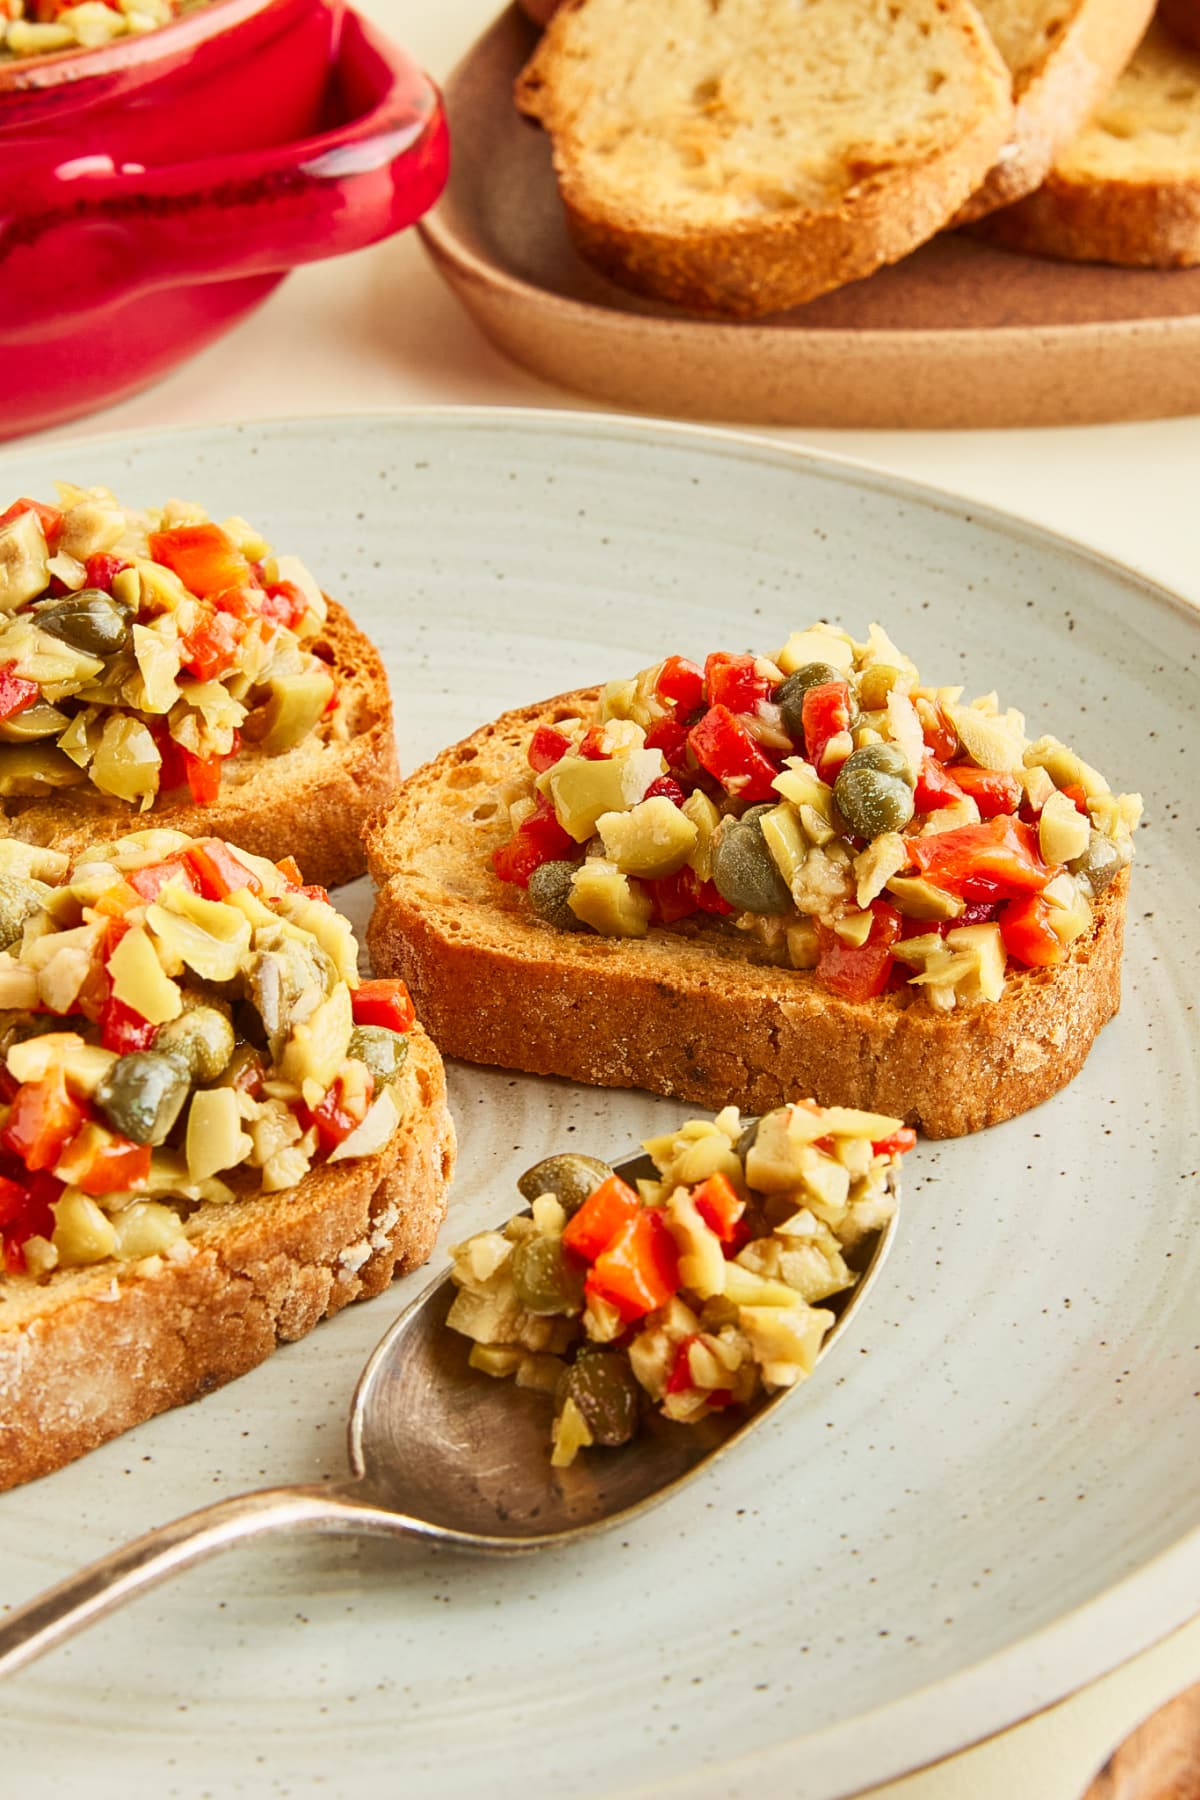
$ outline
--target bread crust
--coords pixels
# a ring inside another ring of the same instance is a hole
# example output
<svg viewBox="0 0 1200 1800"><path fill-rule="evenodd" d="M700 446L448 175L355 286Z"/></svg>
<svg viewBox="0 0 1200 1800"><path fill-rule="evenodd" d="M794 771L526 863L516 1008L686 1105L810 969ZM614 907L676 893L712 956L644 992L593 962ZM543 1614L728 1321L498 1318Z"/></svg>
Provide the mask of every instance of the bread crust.
<svg viewBox="0 0 1200 1800"><path fill-rule="evenodd" d="M525 770L524 751L532 728L583 712L599 693L590 688L505 715L417 771L367 831L368 860L380 892L367 937L376 968L405 976L424 1021L447 1055L605 1086L641 1087L716 1109L731 1102L756 1113L800 1095L890 1113L938 1138L971 1133L1035 1106L1069 1082L1081 1067L1100 1027L1117 1011L1127 876L1122 875L1099 903L1095 928L1057 969L1013 971L1001 1000L939 1013L905 992L854 1003L827 994L809 973L770 966L746 935L709 926L652 930L643 940L565 933L533 917L521 892L493 876L489 853L509 835L501 790Z"/></svg>
<svg viewBox="0 0 1200 1800"><path fill-rule="evenodd" d="M1075 137L1132 56L1154 11L1154 0L1080 0L1072 19L1025 82L1014 81L1014 109L1011 133L999 157L981 185L960 209L952 223L962 226L1032 193L1045 180L1057 157Z"/></svg>
<svg viewBox="0 0 1200 1800"><path fill-rule="evenodd" d="M308 646L326 658L336 677L351 735L345 742L317 735L276 757L246 747L224 765L220 795L211 805L199 806L176 795L164 798L144 813L92 787L65 789L43 798L0 800L0 834L48 845L73 855L94 841L152 827L179 830L195 836L219 836L274 862L291 853L308 881L330 888L360 876L366 867L360 831L368 815L386 801L399 780L388 683L380 654L340 605L330 600L326 627Z"/></svg>
<svg viewBox="0 0 1200 1800"><path fill-rule="evenodd" d="M922 156L865 168L822 210L795 207L782 216L691 228L652 227L632 211L596 205L573 155L569 122L559 117L554 95L557 46L570 17L587 0L572 0L555 13L539 46L515 85L516 104L548 130L568 229L581 255L620 286L697 313L744 319L791 308L903 257L947 223L992 168L1007 138L1012 116L1006 67L976 14L963 21L977 59L982 100L955 140Z"/></svg>
<svg viewBox="0 0 1200 1800"><path fill-rule="evenodd" d="M170 1407L190 1401L257 1366L281 1343L296 1339L353 1300L377 1295L394 1278L427 1260L443 1218L456 1148L440 1056L420 1026L414 1026L405 1080L409 1105L391 1142L376 1156L315 1169L293 1190L200 1208L188 1258L158 1257L55 1273L45 1285L0 1279L0 1490L45 1474Z"/></svg>
<svg viewBox="0 0 1200 1800"><path fill-rule="evenodd" d="M1179 40L1195 50L1200 50L1200 0L1159 0L1158 13L1162 21Z"/></svg>

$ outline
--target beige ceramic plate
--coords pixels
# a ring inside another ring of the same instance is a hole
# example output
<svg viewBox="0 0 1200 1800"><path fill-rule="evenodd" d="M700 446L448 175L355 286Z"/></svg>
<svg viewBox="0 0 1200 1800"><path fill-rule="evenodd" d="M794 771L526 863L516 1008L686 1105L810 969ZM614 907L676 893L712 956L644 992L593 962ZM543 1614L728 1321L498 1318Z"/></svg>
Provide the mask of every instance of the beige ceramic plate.
<svg viewBox="0 0 1200 1800"><path fill-rule="evenodd" d="M513 5L487 30L451 77L445 91L456 155L444 199L419 229L437 265L482 330L504 353L548 381L608 402L672 415L763 423L869 428L1043 425L1153 417L1200 411L1200 271L1139 271L1054 263L1013 255L956 235L937 240L903 263L791 312L757 323L701 322L625 294L582 263L568 241L552 172L548 139L514 110L511 83L536 42L537 28Z"/></svg>

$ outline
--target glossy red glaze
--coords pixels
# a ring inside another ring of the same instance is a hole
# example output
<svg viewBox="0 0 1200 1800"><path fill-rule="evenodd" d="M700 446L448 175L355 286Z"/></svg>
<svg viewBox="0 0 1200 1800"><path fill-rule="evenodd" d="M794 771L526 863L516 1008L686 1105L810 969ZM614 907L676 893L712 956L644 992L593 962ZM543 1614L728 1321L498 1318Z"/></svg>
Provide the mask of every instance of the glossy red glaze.
<svg viewBox="0 0 1200 1800"><path fill-rule="evenodd" d="M437 90L414 64L338 0L218 0L165 29L98 49L0 67L0 437L16 435L91 410L151 381L225 330L261 300L292 266L364 247L416 221L438 197L449 167L446 127Z"/></svg>

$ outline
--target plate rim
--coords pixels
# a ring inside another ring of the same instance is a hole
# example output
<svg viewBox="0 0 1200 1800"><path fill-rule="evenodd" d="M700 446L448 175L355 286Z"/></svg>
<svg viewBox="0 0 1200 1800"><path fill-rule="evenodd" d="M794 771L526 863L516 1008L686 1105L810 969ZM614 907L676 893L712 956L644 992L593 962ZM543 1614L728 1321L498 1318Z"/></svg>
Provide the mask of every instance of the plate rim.
<svg viewBox="0 0 1200 1800"><path fill-rule="evenodd" d="M803 1792L837 1800L948 1759L1046 1710L1171 1634L1200 1612L1200 1532L1199 1525L1104 1591L974 1664L830 1726L651 1783L604 1791L623 1800L720 1799L747 1784L803 1777ZM146 453L157 445L345 431L430 428L464 432L501 428L523 436L674 444L742 462L760 460L897 497L929 511L942 512L1114 575L1152 605L1177 615L1191 630L1200 630L1200 600L1193 600L1128 562L1014 512L905 476L867 460L774 439L755 432L679 421L558 408L416 405L369 412L285 415L216 425L115 430L50 441L36 438L0 448L0 473L17 468L33 453L40 461L73 458L96 451Z"/></svg>

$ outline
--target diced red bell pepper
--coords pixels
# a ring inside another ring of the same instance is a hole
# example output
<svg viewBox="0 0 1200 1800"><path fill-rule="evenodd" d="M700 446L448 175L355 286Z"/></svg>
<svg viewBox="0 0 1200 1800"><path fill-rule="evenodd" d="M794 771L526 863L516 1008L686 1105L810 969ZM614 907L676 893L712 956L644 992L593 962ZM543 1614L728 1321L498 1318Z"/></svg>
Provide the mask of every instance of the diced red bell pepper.
<svg viewBox="0 0 1200 1800"><path fill-rule="evenodd" d="M852 716L849 686L845 681L838 680L820 684L806 689L802 706L802 720L805 750L809 761L819 771L826 747L832 738L848 730Z"/></svg>
<svg viewBox="0 0 1200 1800"><path fill-rule="evenodd" d="M565 734L550 726L539 726L532 735L527 753L527 759L531 768L537 773L541 773L557 764L570 748L570 741Z"/></svg>
<svg viewBox="0 0 1200 1800"><path fill-rule="evenodd" d="M964 792L952 775L931 754L925 753L914 792L914 804L918 813L927 814L954 804L964 798Z"/></svg>
<svg viewBox="0 0 1200 1800"><path fill-rule="evenodd" d="M64 515L61 509L27 498L20 498L0 515L0 529L23 513L32 512L36 514L44 537L49 548L53 550L62 530Z"/></svg>
<svg viewBox="0 0 1200 1800"><path fill-rule="evenodd" d="M106 552L98 552L87 558L85 566L87 587L111 593L116 576L133 565L126 559Z"/></svg>
<svg viewBox="0 0 1200 1800"><path fill-rule="evenodd" d="M943 764L950 762L958 750L959 742L957 734L942 710L937 708L933 722L922 719L923 736L927 747L935 758Z"/></svg>
<svg viewBox="0 0 1200 1800"><path fill-rule="evenodd" d="M534 813L525 820L511 839L492 852L492 866L499 879L526 888L533 871L547 861L573 859L579 848L559 823L551 801L543 796Z"/></svg>
<svg viewBox="0 0 1200 1800"><path fill-rule="evenodd" d="M752 712L759 702L769 698L773 684L770 678L758 672L756 656L746 654L738 655L716 651L706 658L704 678L710 705L723 704L733 712Z"/></svg>
<svg viewBox="0 0 1200 1800"><path fill-rule="evenodd" d="M668 1377L665 1390L668 1396L690 1391L696 1388L690 1365L690 1351L693 1344L698 1341L699 1334L688 1334L677 1346L670 1373Z"/></svg>
<svg viewBox="0 0 1200 1800"><path fill-rule="evenodd" d="M1060 790L1070 799L1075 806L1077 811L1085 817L1090 818L1087 796L1082 787L1077 784L1068 784Z"/></svg>
<svg viewBox="0 0 1200 1800"><path fill-rule="evenodd" d="M28 1201L28 1189L21 1183L6 1176L0 1175L0 1231L17 1222Z"/></svg>
<svg viewBox="0 0 1200 1800"><path fill-rule="evenodd" d="M26 1264L24 1245L34 1235L51 1238L55 1224L52 1207L63 1191L63 1184L47 1172L39 1172L21 1182L5 1178L5 1190L16 1190L11 1203L16 1206L13 1215L3 1221L3 1258L5 1271L13 1274L25 1272Z"/></svg>
<svg viewBox="0 0 1200 1800"><path fill-rule="evenodd" d="M677 655L671 655L664 661L657 676L655 690L660 698L678 706L686 714L704 703L704 672L696 663Z"/></svg>
<svg viewBox="0 0 1200 1800"><path fill-rule="evenodd" d="M1038 893L1008 902L999 910L998 923L1007 954L1016 961L1030 967L1046 967L1065 962L1068 951L1049 923L1049 905Z"/></svg>
<svg viewBox="0 0 1200 1800"><path fill-rule="evenodd" d="M744 1243L747 1233L741 1222L746 1207L726 1175L718 1173L709 1177L693 1191L692 1198L698 1214L725 1245L732 1245L740 1239Z"/></svg>
<svg viewBox="0 0 1200 1800"><path fill-rule="evenodd" d="M642 1208L636 1217L627 1221L595 1260L585 1283L585 1293L596 1296L614 1307L625 1323L643 1317L666 1303L679 1289L679 1259L674 1240L661 1211Z"/></svg>
<svg viewBox="0 0 1200 1800"><path fill-rule="evenodd" d="M237 662L238 636L236 625L228 614L208 609L180 640L182 666L199 680L205 681L219 678L233 668Z"/></svg>
<svg viewBox="0 0 1200 1800"><path fill-rule="evenodd" d="M23 1083L17 1090L0 1141L4 1147L20 1158L25 1168L31 1172L53 1169L64 1149L83 1124L86 1116L83 1106L68 1093L62 1068L55 1066L40 1081Z"/></svg>
<svg viewBox="0 0 1200 1800"><path fill-rule="evenodd" d="M186 889L194 893L199 893L199 886L191 869L181 856L175 856L128 872L125 879L141 898L148 901L155 900L165 885L172 880L181 880Z"/></svg>
<svg viewBox="0 0 1200 1800"><path fill-rule="evenodd" d="M866 942L860 946L849 945L827 926L818 922L818 959L815 971L816 980L829 992L848 1001L866 1000L882 993L888 984L894 962L892 947L899 938L901 929L900 915L884 901L872 903L873 922Z"/></svg>
<svg viewBox="0 0 1200 1800"><path fill-rule="evenodd" d="M34 703L39 697L40 691L37 683L14 674L16 665L10 662L0 667L0 719L10 718Z"/></svg>
<svg viewBox="0 0 1200 1800"><path fill-rule="evenodd" d="M778 798L772 785L780 769L741 722L725 705L712 706L688 734L688 744L698 764L721 783L732 796L755 804Z"/></svg>
<svg viewBox="0 0 1200 1800"><path fill-rule="evenodd" d="M954 764L946 771L964 793L975 800L981 817L986 820L1002 815L1017 813L1025 791L1016 777L1011 772L987 770L964 764Z"/></svg>
<svg viewBox="0 0 1200 1800"><path fill-rule="evenodd" d="M563 1246L590 1263L605 1250L621 1230L639 1215L642 1209L637 1193L618 1176L612 1175L604 1180L584 1201L569 1221L562 1235Z"/></svg>
<svg viewBox="0 0 1200 1800"><path fill-rule="evenodd" d="M268 587L261 600L262 616L294 632L310 610L308 598L297 585L289 581L280 581Z"/></svg>
<svg viewBox="0 0 1200 1800"><path fill-rule="evenodd" d="M231 617L244 623L261 618L264 612L262 590L247 584L219 591L209 597L217 612Z"/></svg>
<svg viewBox="0 0 1200 1800"><path fill-rule="evenodd" d="M898 1155L910 1151L916 1144L916 1131L908 1127L900 1127L897 1131L884 1139L873 1141L871 1146L873 1155Z"/></svg>
<svg viewBox="0 0 1200 1800"><path fill-rule="evenodd" d="M289 855L276 862L276 868L284 877L290 887L298 889L303 885L303 878L302 873L293 856Z"/></svg>
<svg viewBox="0 0 1200 1800"><path fill-rule="evenodd" d="M1034 828L1005 814L986 821L927 836L908 838L909 854L921 873L937 886L967 900L989 901L1040 892L1055 872L1043 863Z"/></svg>
<svg viewBox="0 0 1200 1800"><path fill-rule="evenodd" d="M941 928L943 933L954 926L962 926L990 922L996 918L998 911L998 904L994 901L981 900L965 904L962 913L952 920L941 921Z"/></svg>
<svg viewBox="0 0 1200 1800"><path fill-rule="evenodd" d="M655 880L645 880L643 884L652 899L654 922L669 925L697 911L719 915L731 915L736 909L722 897L713 882L701 882L693 870L686 865L675 874Z"/></svg>
<svg viewBox="0 0 1200 1800"><path fill-rule="evenodd" d="M315 1110L303 1106L299 1109L302 1123L306 1129L315 1125L321 1150L327 1154L337 1148L357 1127L365 1117L373 1094L373 1079L368 1071L368 1082L362 1097L357 1096L353 1108L347 1104L344 1088L340 1079L334 1082Z"/></svg>
<svg viewBox="0 0 1200 1800"><path fill-rule="evenodd" d="M415 1020L415 1008L405 982L398 978L380 978L362 982L352 993L352 1015L355 1024L361 1026L380 1026L399 1033L408 1032Z"/></svg>
<svg viewBox="0 0 1200 1800"><path fill-rule="evenodd" d="M111 993L100 1014L101 1041L104 1048L121 1055L148 1049L154 1040L158 1028Z"/></svg>
<svg viewBox="0 0 1200 1800"><path fill-rule="evenodd" d="M663 718L654 722L646 732L645 748L660 750L670 767L677 769L685 765L687 742L687 732L675 719Z"/></svg>
<svg viewBox="0 0 1200 1800"><path fill-rule="evenodd" d="M224 900L232 893L248 887L255 895L262 893L262 882L236 855L226 843L215 837L195 841L183 854L183 859L193 874L203 897L212 900Z"/></svg>
<svg viewBox="0 0 1200 1800"><path fill-rule="evenodd" d="M151 1150L150 1145L137 1145L115 1133L106 1132L97 1135L96 1145L85 1168L70 1167L70 1183L92 1197L136 1189L146 1182L150 1174ZM72 1151L69 1145L60 1163L70 1163Z"/></svg>
<svg viewBox="0 0 1200 1800"><path fill-rule="evenodd" d="M611 760L611 751L607 746L604 725L596 725L589 728L580 742L577 753L587 760Z"/></svg>
<svg viewBox="0 0 1200 1800"><path fill-rule="evenodd" d="M656 778L646 789L643 798L668 797L676 807L683 807L686 797L683 788L671 776L665 775Z"/></svg>
<svg viewBox="0 0 1200 1800"><path fill-rule="evenodd" d="M180 745L187 785L193 800L198 805L211 805L218 799L221 787L221 772L225 758L220 756L201 758Z"/></svg>
<svg viewBox="0 0 1200 1800"><path fill-rule="evenodd" d="M149 553L153 560L171 569L193 594L204 597L247 583L253 578L252 565L219 525L206 523L180 527L149 534Z"/></svg>

